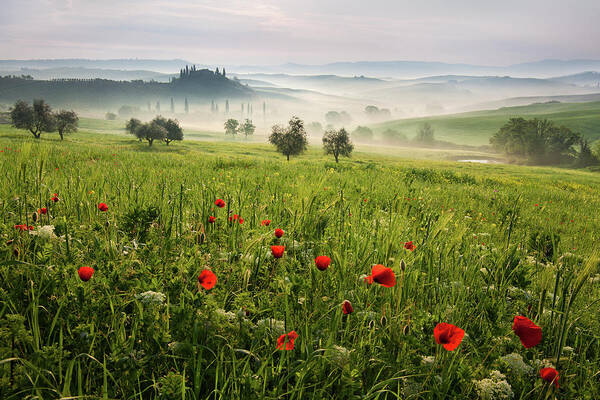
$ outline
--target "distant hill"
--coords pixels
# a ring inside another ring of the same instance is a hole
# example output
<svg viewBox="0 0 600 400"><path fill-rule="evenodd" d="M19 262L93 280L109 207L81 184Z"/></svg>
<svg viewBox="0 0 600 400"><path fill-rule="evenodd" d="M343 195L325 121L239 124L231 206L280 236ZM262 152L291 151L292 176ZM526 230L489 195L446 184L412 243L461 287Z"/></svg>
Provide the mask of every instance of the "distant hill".
<svg viewBox="0 0 600 400"><path fill-rule="evenodd" d="M147 81L154 80L160 82L169 82L171 78L177 76L174 74L166 74L153 71L143 70L130 70L108 69L77 67L58 67L56 68L37 69L27 68L22 68L18 70L1 72L0 75L23 75L30 76L38 80L65 79L97 79L124 80L128 81L133 80L142 80Z"/></svg>
<svg viewBox="0 0 600 400"><path fill-rule="evenodd" d="M30 100L37 98L43 98L56 107L68 107L76 109L87 108L99 108L118 107L125 104L145 108L148 102L152 103L161 102L164 110L168 109L171 97L181 105L185 97L191 102L208 102L212 100L242 98L251 98L255 92L250 88L235 80L231 80L220 74L204 69L174 79L169 83L134 81L118 81L102 79L80 79L38 80L8 77L0 78L0 102L11 103L19 99Z"/></svg>
<svg viewBox="0 0 600 400"><path fill-rule="evenodd" d="M374 77L393 78L416 78L437 75L507 75L519 77L528 77L547 78L575 74L585 71L600 71L600 60L555 60L551 59L505 66L491 66L470 64L404 60L390 61L372 61L338 62L316 65L311 65L290 63L279 65L225 65L226 69L231 72L242 73L278 73L308 75L340 75L349 77L362 75ZM78 67L96 69L138 70L156 71L163 73L172 73L192 63L182 59L164 60L138 59L118 59L102 60L80 59L52 59L48 60L0 60L0 71L14 71L22 68L37 69L60 68L66 67L73 68ZM200 68L210 68L209 64L201 63Z"/></svg>
<svg viewBox="0 0 600 400"><path fill-rule="evenodd" d="M591 71L587 71L581 73L570 75L552 78L551 79L555 81L573 84L583 86L589 86L594 87L600 89L600 72Z"/></svg>
<svg viewBox="0 0 600 400"><path fill-rule="evenodd" d="M541 118L552 120L558 124L567 126L573 130L581 133L591 141L600 139L600 101L585 103L560 103L556 102L535 104L518 107L508 107L499 109L431 117L404 119L387 122L370 126L377 135L385 130L390 129L397 131L406 135L410 138L414 137L419 127L426 122L430 123L434 130L436 139L459 144L474 145L489 145L489 139L510 117Z"/></svg>
<svg viewBox="0 0 600 400"><path fill-rule="evenodd" d="M41 60L0 60L0 71L4 72L9 71L18 70L22 68L38 69L57 68L81 68L104 69L133 70L147 70L168 73L173 73L193 63L181 59L165 60L141 59L107 59L103 60L83 59L45 59ZM207 67L200 64L200 68Z"/></svg>
<svg viewBox="0 0 600 400"><path fill-rule="evenodd" d="M349 76L360 75L379 77L402 78L414 78L435 75L445 75L449 74L464 75L507 75L523 77L550 77L577 73L588 70L600 70L600 60L543 60L535 62L516 64L508 66L486 66L469 64L419 61L372 61L340 62L318 65L310 65L290 63L276 66L230 66L230 70L237 72L257 73L262 72L272 72L296 74L332 74Z"/></svg>

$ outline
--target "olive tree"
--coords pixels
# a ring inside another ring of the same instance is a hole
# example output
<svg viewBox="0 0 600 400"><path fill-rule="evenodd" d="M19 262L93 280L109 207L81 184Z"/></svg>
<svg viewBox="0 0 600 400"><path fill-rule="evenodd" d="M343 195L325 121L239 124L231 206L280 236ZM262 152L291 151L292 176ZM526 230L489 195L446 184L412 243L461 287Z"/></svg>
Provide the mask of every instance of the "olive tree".
<svg viewBox="0 0 600 400"><path fill-rule="evenodd" d="M344 156L349 157L352 152L354 147L350 140L348 132L343 128L336 130L330 130L326 131L322 139L324 148L325 154L331 154L334 156L336 163L338 163L339 156Z"/></svg>
<svg viewBox="0 0 600 400"><path fill-rule="evenodd" d="M176 140L179 141L183 140L183 131L177 120L171 119L166 119L158 115L152 122L157 124L166 130L166 135L163 139L168 147L169 143Z"/></svg>
<svg viewBox="0 0 600 400"><path fill-rule="evenodd" d="M143 124L140 120L135 118L131 118L126 124L125 128L130 134L135 135L141 142L144 138L139 136L137 134L137 129Z"/></svg>
<svg viewBox="0 0 600 400"><path fill-rule="evenodd" d="M15 103L10 113L12 124L16 128L29 130L35 138L39 139L42 132L51 132L55 130L56 126L56 122L50 106L43 100L39 99L33 101L33 107L24 101L20 100Z"/></svg>
<svg viewBox="0 0 600 400"><path fill-rule="evenodd" d="M150 122L141 124L136 130L136 136L145 140L148 141L150 147L155 140L164 140L167 134L166 129L161 126L155 122Z"/></svg>
<svg viewBox="0 0 600 400"><path fill-rule="evenodd" d="M245 136L246 138L250 135L253 135L255 131L256 126L253 124L251 120L247 119L246 119L239 129Z"/></svg>
<svg viewBox="0 0 600 400"><path fill-rule="evenodd" d="M224 123L225 134L229 134L234 135L238 133L238 129L239 123L237 120L233 119L229 119Z"/></svg>
<svg viewBox="0 0 600 400"><path fill-rule="evenodd" d="M276 125L272 127L272 132L269 138L269 142L275 146L279 152L286 156L288 162L291 155L297 155L306 150L308 141L306 132L304 128L304 122L297 117L292 117L287 127Z"/></svg>
<svg viewBox="0 0 600 400"><path fill-rule="evenodd" d="M62 110L54 115L56 123L56 128L62 142L65 134L75 132L77 131L79 119L77 115L74 111Z"/></svg>

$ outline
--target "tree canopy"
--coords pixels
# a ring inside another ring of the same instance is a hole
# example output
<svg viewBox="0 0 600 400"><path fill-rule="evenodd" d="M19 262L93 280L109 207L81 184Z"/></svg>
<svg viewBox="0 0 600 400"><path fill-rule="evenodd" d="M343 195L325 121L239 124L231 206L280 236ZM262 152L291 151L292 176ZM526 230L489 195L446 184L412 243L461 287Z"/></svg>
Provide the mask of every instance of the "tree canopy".
<svg viewBox="0 0 600 400"><path fill-rule="evenodd" d="M426 122L418 129L417 134L415 138L415 141L419 143L431 145L435 142L434 135L434 130L430 124Z"/></svg>
<svg viewBox="0 0 600 400"><path fill-rule="evenodd" d="M229 134L234 135L238 133L238 128L239 122L235 119L229 119L224 123L225 134Z"/></svg>
<svg viewBox="0 0 600 400"><path fill-rule="evenodd" d="M141 124L136 130L136 136L147 141L151 147L155 140L162 140L166 137L167 133L166 129L154 121L150 122Z"/></svg>
<svg viewBox="0 0 600 400"><path fill-rule="evenodd" d="M177 140L178 141L183 140L183 131L177 120L171 119L167 119L161 116L158 116L153 119L152 123L155 123L165 129L166 133L165 137L163 139L168 146L170 142Z"/></svg>
<svg viewBox="0 0 600 400"><path fill-rule="evenodd" d="M57 113L54 116L56 123L56 128L60 136L60 139L63 140L64 134L75 132L77 131L79 119L77 115L74 111L70 110L62 110Z"/></svg>
<svg viewBox="0 0 600 400"><path fill-rule="evenodd" d="M351 143L349 135L347 131L343 128L336 130L330 130L325 133L322 140L325 154L332 154L334 157L337 164L338 161L339 155L349 157L354 148L353 144Z"/></svg>
<svg viewBox="0 0 600 400"><path fill-rule="evenodd" d="M18 129L25 129L30 131L35 138L40 138L42 132L53 132L56 128L56 122L50 106L44 101L44 100L38 99L33 101L33 107L21 100L17 101L13 107L10 114L13 126Z"/></svg>
<svg viewBox="0 0 600 400"><path fill-rule="evenodd" d="M495 149L513 157L525 159L536 164L558 164L573 161L577 154L573 146L580 143L582 139L581 135L564 126L556 126L552 121L536 119L512 118L501 127L499 131L490 138L490 142Z"/></svg>
<svg viewBox="0 0 600 400"><path fill-rule="evenodd" d="M297 117L294 116L289 122L287 127L276 125L272 127L272 132L269 138L269 142L275 146L279 152L286 156L287 160L289 161L291 155L297 155L306 150L308 141L306 132L304 128L304 122Z"/></svg>
<svg viewBox="0 0 600 400"><path fill-rule="evenodd" d="M256 126L254 125L253 124L251 120L247 119L246 118L243 124L242 123L239 129L246 137L254 134Z"/></svg>

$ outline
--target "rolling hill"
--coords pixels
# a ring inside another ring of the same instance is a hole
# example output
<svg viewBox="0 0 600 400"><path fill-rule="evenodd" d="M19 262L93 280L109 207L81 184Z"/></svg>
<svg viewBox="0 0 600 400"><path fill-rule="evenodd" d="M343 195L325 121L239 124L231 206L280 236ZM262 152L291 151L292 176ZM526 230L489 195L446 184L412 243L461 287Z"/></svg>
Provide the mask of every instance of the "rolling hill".
<svg viewBox="0 0 600 400"><path fill-rule="evenodd" d="M436 139L466 145L489 145L489 139L510 117L539 118L548 119L581 133L591 141L600 139L600 101L584 103L560 103L556 102L535 104L525 106L501 108L496 110L490 110L431 117L404 119L371 125L375 134L379 134L385 130L390 129L406 134L410 138L414 137L418 128L426 122L430 123L434 130Z"/></svg>

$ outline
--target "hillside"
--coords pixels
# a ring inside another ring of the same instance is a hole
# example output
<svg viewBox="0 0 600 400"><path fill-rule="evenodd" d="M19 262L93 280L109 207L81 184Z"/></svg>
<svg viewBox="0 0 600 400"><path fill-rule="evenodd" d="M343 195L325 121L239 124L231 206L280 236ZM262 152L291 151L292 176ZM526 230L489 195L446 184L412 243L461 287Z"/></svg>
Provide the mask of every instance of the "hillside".
<svg viewBox="0 0 600 400"><path fill-rule="evenodd" d="M418 128L425 122L430 123L434 129L436 139L460 144L477 145L484 145L489 144L489 139L510 117L543 118L555 121L581 133L590 140L600 140L600 102L590 102L586 103L545 103L514 107L507 107L498 109L440 116L397 120L378 124L370 126L377 135L387 129L392 129L406 134L409 138L414 136Z"/></svg>
<svg viewBox="0 0 600 400"><path fill-rule="evenodd" d="M209 70L199 70L190 75L175 79L168 83L136 81L118 81L102 79L73 79L51 80L37 80L12 77L0 77L0 102L11 103L19 99L30 100L37 98L44 98L56 107L89 108L103 108L126 104L134 106L145 107L148 102L155 103L159 101L166 107L171 98L180 99L185 96L190 101L201 102L229 98L248 98L255 94L253 90L237 81L233 80Z"/></svg>

